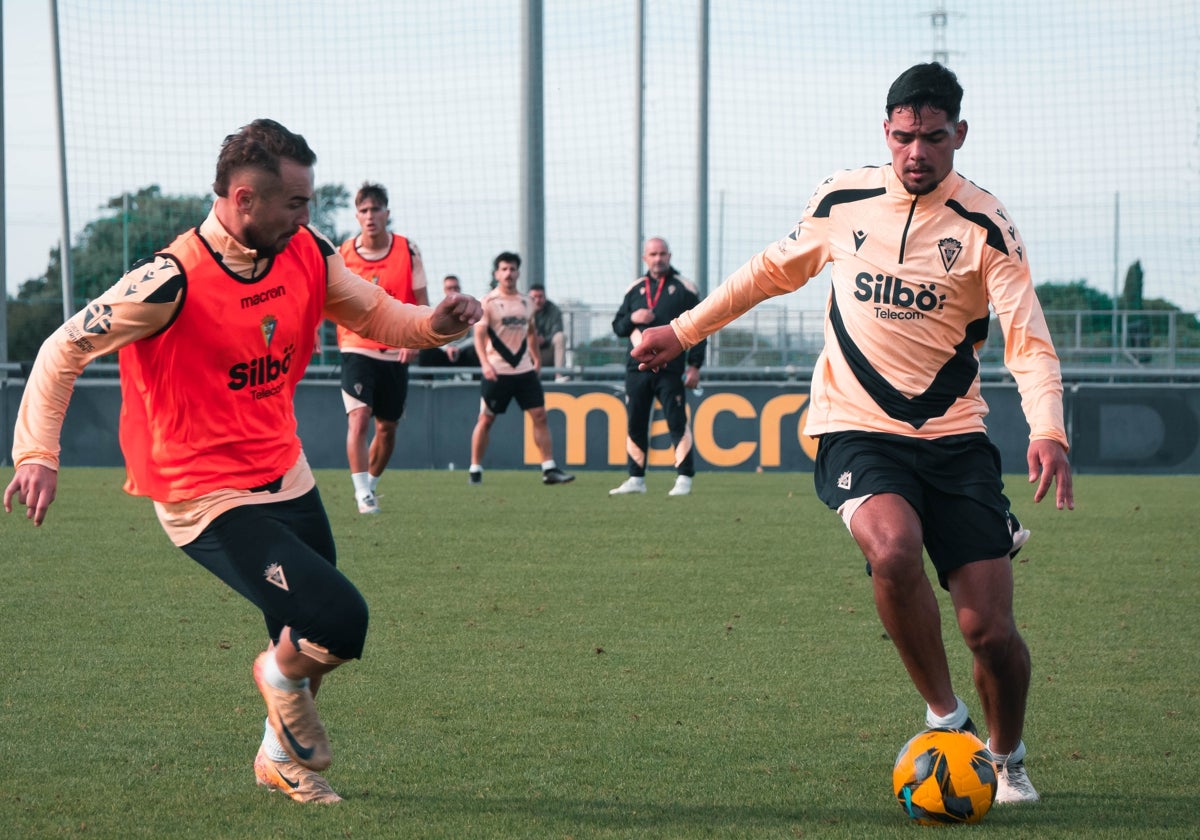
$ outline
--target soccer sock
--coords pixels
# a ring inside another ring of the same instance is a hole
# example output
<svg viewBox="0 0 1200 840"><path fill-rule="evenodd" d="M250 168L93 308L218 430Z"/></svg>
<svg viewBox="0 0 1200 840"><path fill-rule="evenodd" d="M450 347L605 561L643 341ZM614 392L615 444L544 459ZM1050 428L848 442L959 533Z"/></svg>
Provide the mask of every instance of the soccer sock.
<svg viewBox="0 0 1200 840"><path fill-rule="evenodd" d="M469 468L469 473L482 473L482 469L481 465L477 464L471 464Z"/></svg>
<svg viewBox="0 0 1200 840"><path fill-rule="evenodd" d="M357 473L352 473L351 477L356 497L362 498L369 494L371 490L369 483L369 474L366 472L361 472Z"/></svg>
<svg viewBox="0 0 1200 840"><path fill-rule="evenodd" d="M938 716L927 706L926 724L928 728L934 729L939 728L946 728L957 729L962 727L966 722L969 716L967 707L963 700L956 696L957 706L953 712L945 716Z"/></svg>
<svg viewBox="0 0 1200 840"><path fill-rule="evenodd" d="M307 687L309 682L307 678L296 680L286 677L279 668L275 656L270 654L266 659L263 671L264 678L268 684L277 689L284 691L298 691Z"/></svg>
<svg viewBox="0 0 1200 840"><path fill-rule="evenodd" d="M368 488L370 493L375 495L381 476L372 475L368 473Z"/></svg>
<svg viewBox="0 0 1200 840"><path fill-rule="evenodd" d="M1005 754L1001 754L994 751L991 746L989 737L986 746L994 761L998 767L1003 767L1011 763L1015 764L1023 761L1026 755L1026 749L1023 740L1019 742L1017 746L1011 753Z"/></svg>
<svg viewBox="0 0 1200 840"><path fill-rule="evenodd" d="M262 749L271 760L277 762L286 762L292 760L282 747L272 727L267 719L264 726L264 734L262 742Z"/></svg>
<svg viewBox="0 0 1200 840"><path fill-rule="evenodd" d="M543 461L541 467L543 472L557 468L556 467L556 463L554 459L549 459L551 460Z"/></svg>

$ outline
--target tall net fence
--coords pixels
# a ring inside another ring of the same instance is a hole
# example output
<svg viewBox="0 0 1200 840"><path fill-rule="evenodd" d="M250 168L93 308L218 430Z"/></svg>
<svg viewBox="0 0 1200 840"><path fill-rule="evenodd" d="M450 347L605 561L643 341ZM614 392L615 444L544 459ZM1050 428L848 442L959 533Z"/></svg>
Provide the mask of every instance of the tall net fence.
<svg viewBox="0 0 1200 840"><path fill-rule="evenodd" d="M961 173L1004 200L1026 239L1036 282L1075 282L1115 298L1130 263L1141 262L1145 295L1196 313L1200 301L1200 7L1192 0L970 3L759 0L710 0L708 260L708 287L791 228L815 185L833 170L887 161L882 132L884 94L894 77L912 63L940 57L956 71L966 90L963 112L971 131L955 162ZM351 195L363 180L381 181L391 191L392 227L421 246L437 299L439 277L456 272L472 294L486 290L494 254L519 247L522 1L432 0L405 3L211 0L202 4L172 0L58 0L70 213L76 236L90 221L123 212L119 198L156 185L163 195L206 196L221 139L255 117L270 116L305 136L318 154L317 184L342 184ZM604 331L637 266L635 142L638 3L547 0L544 4L545 280L551 298L575 312L576 345ZM644 23L644 234L666 236L682 274L696 277L700 0L646 0ZM776 305L792 313L784 331L812 333L827 290L821 279ZM331 216L326 233L336 238L356 230L349 207ZM126 265L87 265L111 283ZM77 276L77 288L99 279Z"/></svg>

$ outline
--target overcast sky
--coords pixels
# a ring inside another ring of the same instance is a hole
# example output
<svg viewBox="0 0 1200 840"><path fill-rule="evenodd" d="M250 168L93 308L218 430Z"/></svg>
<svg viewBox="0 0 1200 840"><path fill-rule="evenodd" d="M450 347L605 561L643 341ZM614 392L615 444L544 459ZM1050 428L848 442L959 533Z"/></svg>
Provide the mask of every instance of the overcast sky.
<svg viewBox="0 0 1200 840"><path fill-rule="evenodd" d="M168 192L206 193L220 138L254 116L276 116L308 137L318 152L317 183L382 179L393 188L393 226L419 240L433 274L455 271L478 293L492 254L517 245L515 212L520 0L438 0L397 4L209 0L205 5L152 0L62 1L63 32L71 62L63 77L78 99L69 105L73 236L110 196L156 182ZM1037 281L1082 279L1110 294L1130 260L1142 260L1148 293L1200 311L1200 196L1197 119L1200 107L1200 13L1194 0L1010 0L1002 5L950 0L945 47L967 90L963 115L972 127L957 168L1001 198L1022 228ZM710 224L721 231L708 248L712 282L788 231L818 180L834 169L884 162L882 99L891 78L938 47L928 14L937 0L798 2L794 0L712 0ZM632 0L546 0L547 284L564 299L611 301L633 274L630 113ZM3 3L7 288L42 274L61 233L48 1L8 0ZM694 272L695 0L647 0L646 233L668 235L681 271ZM168 129L183 121L170 109L194 98L192 127L155 136L132 119L165 112ZM376 86L394 94L373 118L354 99ZM86 157L110 148L133 150L106 170ZM344 102L351 118L315 119L303 100L313 97L319 115ZM249 73L232 63L251 52L265 56ZM322 38L359 47L331 54ZM298 29L270 38L281 19ZM824 291L813 288L807 305L819 306ZM396 31L420 35L398 47ZM295 84L295 95L282 98L272 91ZM223 79L207 91L205 76Z"/></svg>

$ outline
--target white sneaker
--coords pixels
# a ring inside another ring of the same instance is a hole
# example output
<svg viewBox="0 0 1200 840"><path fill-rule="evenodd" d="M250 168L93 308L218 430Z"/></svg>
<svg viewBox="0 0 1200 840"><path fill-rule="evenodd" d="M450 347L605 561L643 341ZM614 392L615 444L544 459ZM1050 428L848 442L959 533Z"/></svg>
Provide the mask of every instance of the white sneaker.
<svg viewBox="0 0 1200 840"><path fill-rule="evenodd" d="M693 481L692 477L682 475L678 475L674 485L667 495L672 496L685 496L690 494Z"/></svg>
<svg viewBox="0 0 1200 840"><path fill-rule="evenodd" d="M360 514L377 514L381 512L375 494L369 493L364 496L357 497L358 510Z"/></svg>
<svg viewBox="0 0 1200 840"><path fill-rule="evenodd" d="M646 490L645 482L643 477L638 477L630 476L619 486L609 491L609 495L621 495L639 493L645 494Z"/></svg>
<svg viewBox="0 0 1200 840"><path fill-rule="evenodd" d="M999 804L1005 803L1036 802L1041 798L1029 779L1023 760L1021 761L1011 761L998 766L997 777L997 789L995 802Z"/></svg>

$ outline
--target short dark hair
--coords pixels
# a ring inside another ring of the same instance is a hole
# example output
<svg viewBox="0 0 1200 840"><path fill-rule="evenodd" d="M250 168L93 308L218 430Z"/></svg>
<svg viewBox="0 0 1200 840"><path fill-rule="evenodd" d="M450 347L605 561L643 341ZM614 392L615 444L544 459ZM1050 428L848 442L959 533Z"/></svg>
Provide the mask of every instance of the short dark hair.
<svg viewBox="0 0 1200 840"><path fill-rule="evenodd" d="M528 287L528 291L540 291L545 292L545 288L544 284L536 283L532 284Z"/></svg>
<svg viewBox="0 0 1200 840"><path fill-rule="evenodd" d="M364 200L373 199L379 203L384 207L388 207L389 201L388 193L385 187L381 184L365 181L355 195L354 205L356 209Z"/></svg>
<svg viewBox="0 0 1200 840"><path fill-rule="evenodd" d="M515 267L519 268L521 264L521 258L517 253L505 251L496 256L493 262L493 271L497 270L502 262L512 263Z"/></svg>
<svg viewBox="0 0 1200 840"><path fill-rule="evenodd" d="M895 80L888 91L886 106L886 112L889 119L897 108L910 108L916 113L927 106L945 112L950 120L958 121L963 91L954 72L937 62L913 65Z"/></svg>
<svg viewBox="0 0 1200 840"><path fill-rule="evenodd" d="M318 158L301 135L292 132L272 119L260 118L241 128L237 133L228 135L223 142L218 159L213 189L216 195L226 198L233 174L240 169L255 168L277 176L281 174L280 159L288 159L307 167L313 166Z"/></svg>

